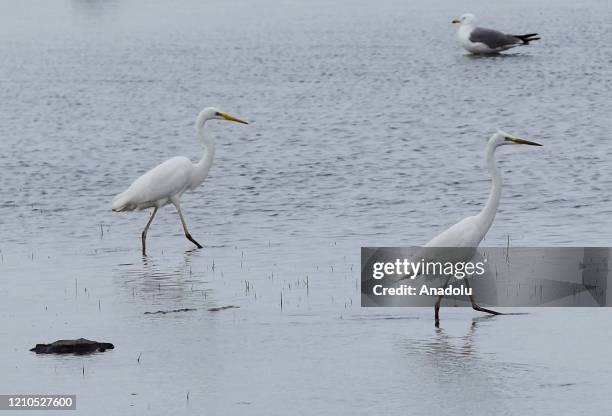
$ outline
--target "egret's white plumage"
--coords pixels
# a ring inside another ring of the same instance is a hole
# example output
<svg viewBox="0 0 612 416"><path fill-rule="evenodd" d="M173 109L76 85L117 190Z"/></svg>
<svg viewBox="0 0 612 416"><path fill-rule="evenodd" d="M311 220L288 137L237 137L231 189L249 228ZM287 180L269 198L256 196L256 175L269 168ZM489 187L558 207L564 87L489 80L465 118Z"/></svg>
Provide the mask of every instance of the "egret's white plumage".
<svg viewBox="0 0 612 416"><path fill-rule="evenodd" d="M137 210L138 211L149 208L159 208L171 202L171 197L180 198L185 191L193 189L201 183L194 179L194 172L198 171L197 164L193 164L187 157L173 157L144 174L133 182L127 190L117 196L114 200L112 206L113 211L128 211Z"/></svg>
<svg viewBox="0 0 612 416"><path fill-rule="evenodd" d="M527 45L532 41L540 39L537 33L532 33L521 35L516 35L506 34L499 31L480 27L477 26L477 19L472 13L466 13L457 19L453 19L452 23L456 23L460 25L457 36L461 45L472 54L494 54L519 46Z"/></svg>
<svg viewBox="0 0 612 416"><path fill-rule="evenodd" d="M476 215L467 217L452 226L436 236L426 244L422 257L427 258L431 257L427 253L427 247L431 248L431 256L439 255L440 250L434 250L433 247L446 247L459 249L449 251L453 262L466 262L471 260L475 253L477 248L492 225L500 202L502 183L501 175L495 161L495 150L499 147L505 145L521 144L537 146L542 145L519 138L499 130L488 141L485 154L488 171L492 177L492 187L487 201L481 212ZM472 296L470 296L473 309L494 314L499 313L481 307L476 304ZM439 310L442 297L439 297L435 307L435 322L439 324ZM466 285L470 286L466 278ZM448 278L444 286L448 284ZM469 248L463 250L460 248Z"/></svg>
<svg viewBox="0 0 612 416"><path fill-rule="evenodd" d="M139 210L150 208L155 208L142 234L142 243L143 255L146 251L146 235L149 227L158 209L169 203L175 204L187 238L201 248L201 245L194 240L189 233L180 206L180 199L184 192L195 189L206 179L214 158L215 146L213 138L206 134L204 127L208 120L216 119L232 121L247 124L247 123L235 117L211 107L203 109L196 119L196 129L198 137L205 147L205 153L199 162L195 163L185 157L174 157L162 163L144 174L134 181L127 190L116 196L112 203L112 210L117 212Z"/></svg>

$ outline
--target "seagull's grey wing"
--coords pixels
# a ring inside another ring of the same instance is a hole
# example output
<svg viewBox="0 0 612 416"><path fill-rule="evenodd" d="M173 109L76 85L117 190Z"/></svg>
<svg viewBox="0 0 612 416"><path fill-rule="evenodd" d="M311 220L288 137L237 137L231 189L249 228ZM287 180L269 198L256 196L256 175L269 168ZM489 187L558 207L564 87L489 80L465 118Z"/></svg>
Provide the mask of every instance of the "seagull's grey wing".
<svg viewBox="0 0 612 416"><path fill-rule="evenodd" d="M523 43L520 39L512 35L505 34L501 32L495 30L477 27L471 32L469 40L475 43L482 43L488 46L489 48L494 49L519 43Z"/></svg>

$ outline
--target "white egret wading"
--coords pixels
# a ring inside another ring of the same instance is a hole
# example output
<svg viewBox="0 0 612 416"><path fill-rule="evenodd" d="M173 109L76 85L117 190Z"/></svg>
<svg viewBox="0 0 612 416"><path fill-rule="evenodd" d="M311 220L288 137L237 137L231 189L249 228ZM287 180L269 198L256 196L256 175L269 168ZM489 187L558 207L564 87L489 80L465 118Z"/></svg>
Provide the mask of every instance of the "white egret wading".
<svg viewBox="0 0 612 416"><path fill-rule="evenodd" d="M142 253L146 256L146 238L148 230L158 210L166 204L171 203L176 207L186 238L199 248L203 248L190 234L180 206L180 199L183 193L197 188L206 178L213 161L215 150L214 140L206 132L204 127L206 122L214 119L231 121L246 124L248 123L210 106L201 111L196 120L196 127L197 135L205 148L205 152L201 160L196 163L185 157L173 157L145 173L133 182L128 189L115 197L112 203L112 210L118 212L139 210L150 208L154 209L142 233Z"/></svg>
<svg viewBox="0 0 612 416"><path fill-rule="evenodd" d="M453 19L451 23L460 25L457 34L459 41L464 48L473 54L496 54L514 47L529 45L529 42L540 39L537 33L532 33L521 35L516 35L506 34L496 30L488 29L476 26L478 20L473 14L467 13L457 19Z"/></svg>
<svg viewBox="0 0 612 416"><path fill-rule="evenodd" d="M537 146L542 145L519 138L499 130L489 140L486 147L486 161L488 170L492 177L492 187L487 201L481 212L474 216L467 217L455 224L438 235L426 244L426 247L473 248L473 250L456 250L456 252L463 253L467 258L453 260L466 262L471 260L478 247L493 223L501 197L502 179L496 164L494 153L497 148L504 145L515 145L519 144ZM496 315L501 313L480 307L475 301L473 296L469 295L472 306L475 310ZM439 296L435 306L435 324L439 326L439 310L443 296ZM443 289L449 284L450 276L444 284ZM464 279L466 285L469 289L468 279Z"/></svg>

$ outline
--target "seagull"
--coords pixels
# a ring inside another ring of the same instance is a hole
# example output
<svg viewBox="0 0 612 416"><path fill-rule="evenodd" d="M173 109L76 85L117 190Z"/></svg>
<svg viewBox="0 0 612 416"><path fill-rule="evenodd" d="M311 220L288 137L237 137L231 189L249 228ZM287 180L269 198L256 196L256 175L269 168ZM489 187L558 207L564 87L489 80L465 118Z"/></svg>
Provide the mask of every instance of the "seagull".
<svg viewBox="0 0 612 416"><path fill-rule="evenodd" d="M494 30L476 26L477 18L473 14L467 13L460 17L452 20L452 24L460 24L457 34L461 45L472 54L496 54L514 47L528 45L532 41L541 39L536 32L522 35L515 35L507 34Z"/></svg>

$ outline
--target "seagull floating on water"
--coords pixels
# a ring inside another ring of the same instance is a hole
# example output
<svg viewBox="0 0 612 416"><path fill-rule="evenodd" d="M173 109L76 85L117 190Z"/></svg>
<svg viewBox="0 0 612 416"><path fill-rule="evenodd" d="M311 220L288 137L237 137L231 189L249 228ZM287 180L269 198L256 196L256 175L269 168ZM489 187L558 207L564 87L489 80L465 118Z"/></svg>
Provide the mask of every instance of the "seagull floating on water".
<svg viewBox="0 0 612 416"><path fill-rule="evenodd" d="M517 46L521 46L528 45L532 41L541 39L536 32L522 35L516 35L506 34L499 31L484 28L476 26L477 22L477 18L473 14L467 13L458 18L453 19L452 24L456 23L460 24L457 34L461 45L472 54L495 54Z"/></svg>

